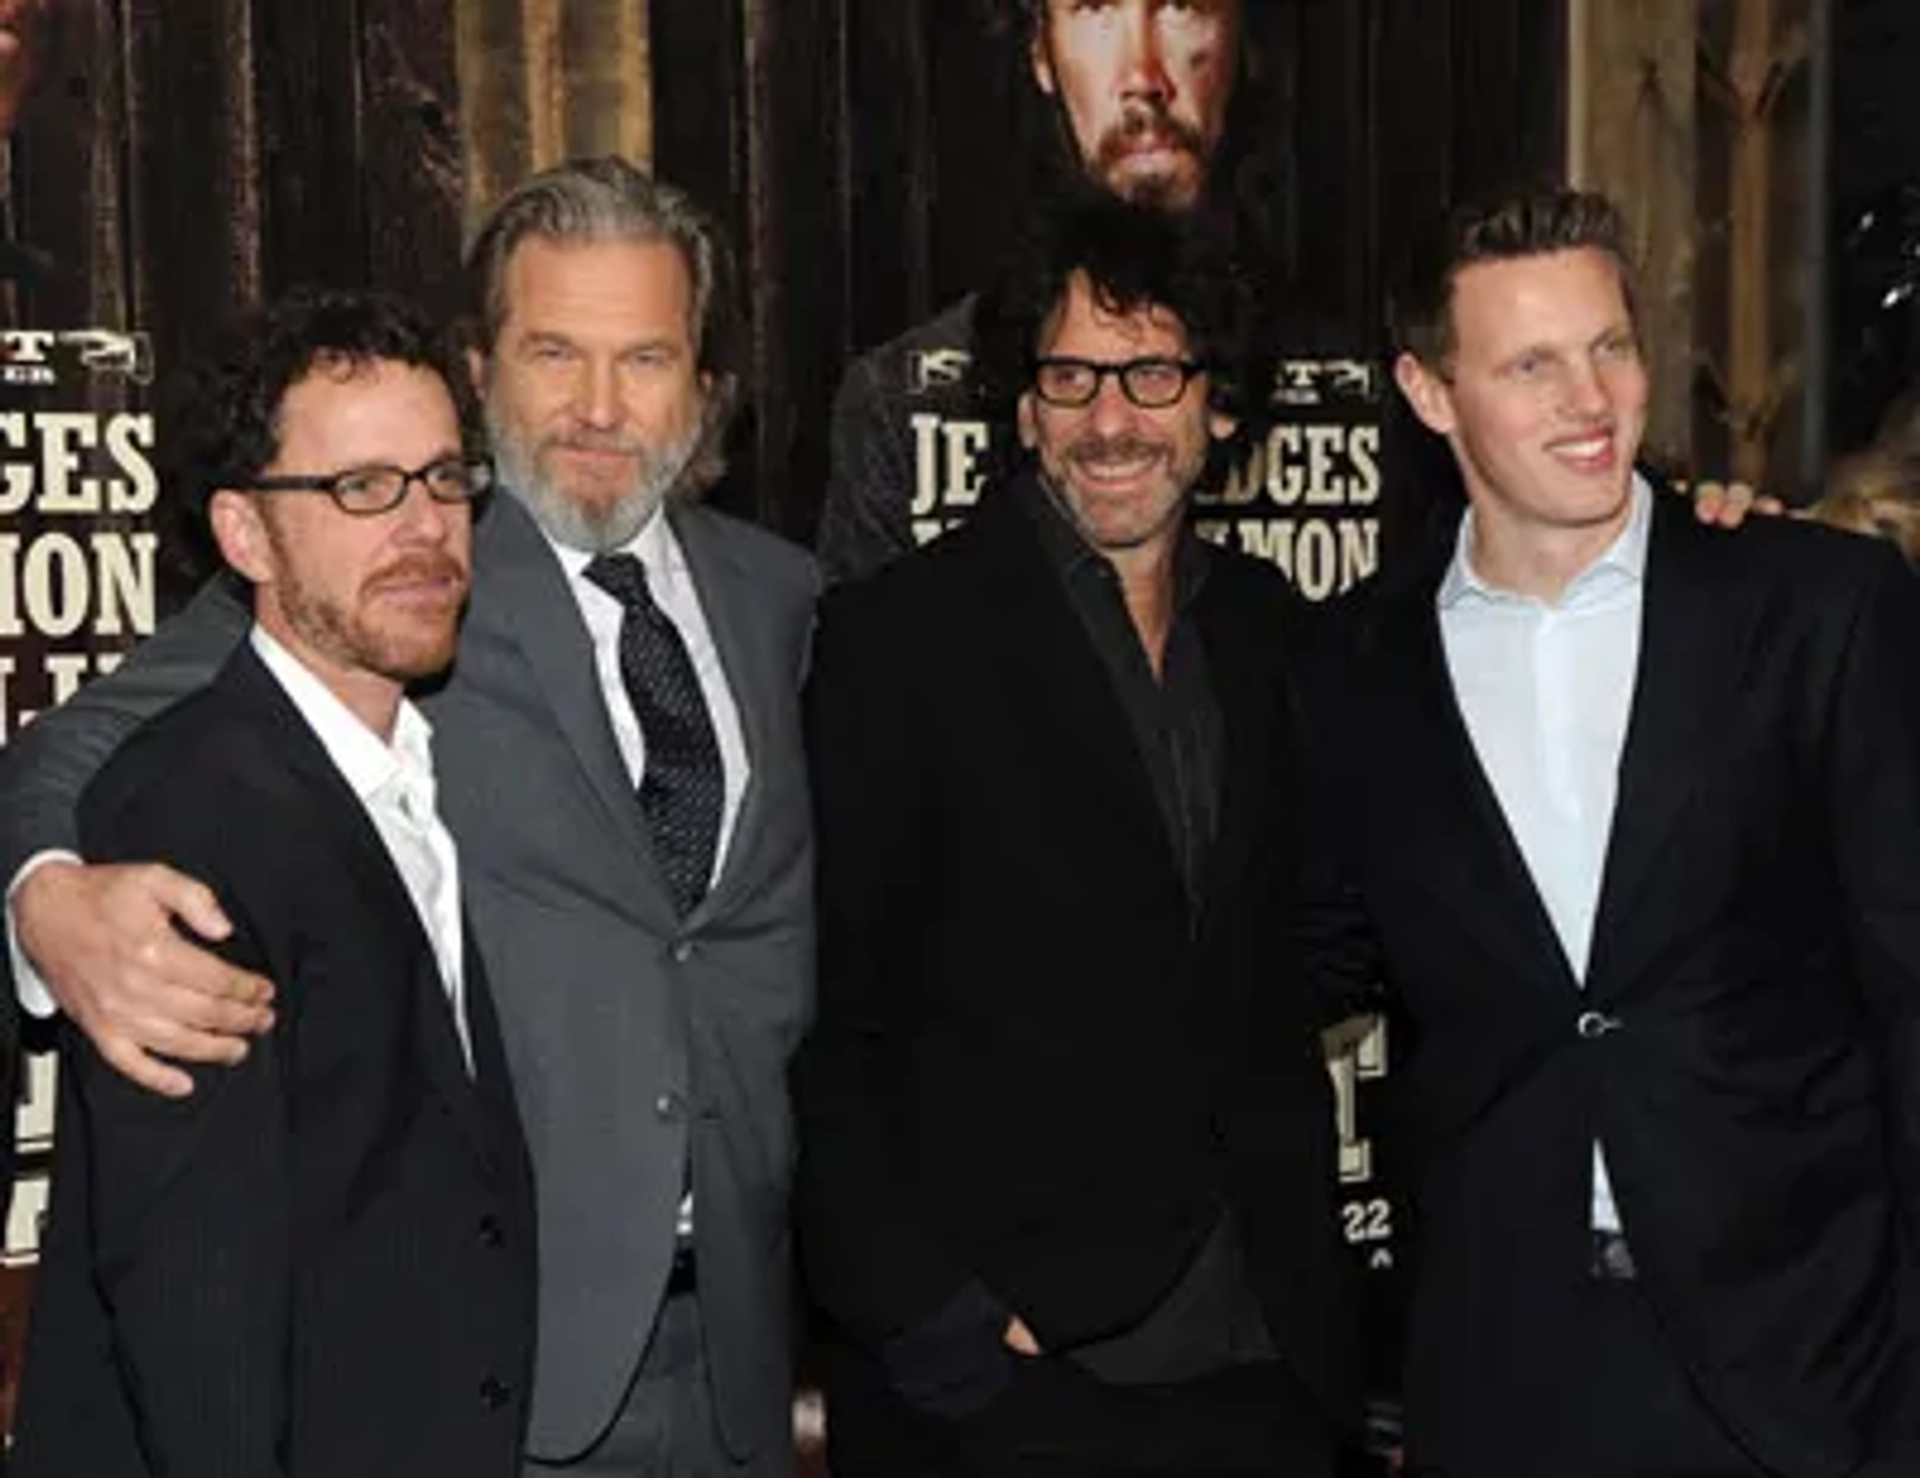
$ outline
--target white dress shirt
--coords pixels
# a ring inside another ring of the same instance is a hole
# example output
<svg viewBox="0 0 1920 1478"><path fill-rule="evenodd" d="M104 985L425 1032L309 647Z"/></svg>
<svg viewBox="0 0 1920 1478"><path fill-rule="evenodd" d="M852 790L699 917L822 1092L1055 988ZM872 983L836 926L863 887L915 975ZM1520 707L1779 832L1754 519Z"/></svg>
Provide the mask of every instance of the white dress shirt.
<svg viewBox="0 0 1920 1478"><path fill-rule="evenodd" d="M249 634L253 649L308 724L367 813L401 877L433 951L470 1072L472 1063L464 1000L463 937L456 846L436 810L430 724L409 699L400 701L391 744L365 725L321 680L257 624Z"/></svg>
<svg viewBox="0 0 1920 1478"><path fill-rule="evenodd" d="M667 519L658 510L632 540L606 554L631 553L639 559L645 571L649 595L678 630L694 668L715 733L723 771L723 806L709 887L720 878L751 771L740 717L685 557ZM619 637L624 611L621 601L584 575L594 556L549 539L564 569L591 638L600 689L619 749L636 792L645 773L646 740L633 710L620 666Z"/></svg>
<svg viewBox="0 0 1920 1478"><path fill-rule="evenodd" d="M1617 791L1618 769L1635 688L1652 492L1636 476L1628 523L1614 542L1551 603L1494 587L1477 574L1472 561L1474 524L1471 511L1463 518L1453 558L1436 595L1441 632L1456 698L1479 759L1576 979L1584 985ZM1621 1228L1600 1145L1594 1146L1593 1225L1610 1231Z"/></svg>

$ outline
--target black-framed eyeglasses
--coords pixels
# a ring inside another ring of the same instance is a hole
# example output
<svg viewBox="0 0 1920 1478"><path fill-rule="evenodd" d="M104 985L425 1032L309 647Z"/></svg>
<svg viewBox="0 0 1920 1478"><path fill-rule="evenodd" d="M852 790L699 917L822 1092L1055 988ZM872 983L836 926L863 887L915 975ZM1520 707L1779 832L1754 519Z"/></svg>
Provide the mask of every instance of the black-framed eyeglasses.
<svg viewBox="0 0 1920 1478"><path fill-rule="evenodd" d="M1033 387L1040 400L1052 405L1071 408L1085 407L1097 397L1101 384L1109 375L1117 378L1128 401L1143 409L1161 409L1175 404L1182 396L1191 380L1207 368L1202 362L1165 356L1142 357L1120 362L1098 361L1075 357L1053 356L1038 358L1033 365Z"/></svg>
<svg viewBox="0 0 1920 1478"><path fill-rule="evenodd" d="M403 502L411 486L417 481L435 501L448 504L473 502L492 487L495 473L491 460L482 456L448 456L411 470L388 465L363 466L329 475L292 475L260 476L238 490L264 492L316 492L328 494L342 511L353 516L375 516L389 511Z"/></svg>

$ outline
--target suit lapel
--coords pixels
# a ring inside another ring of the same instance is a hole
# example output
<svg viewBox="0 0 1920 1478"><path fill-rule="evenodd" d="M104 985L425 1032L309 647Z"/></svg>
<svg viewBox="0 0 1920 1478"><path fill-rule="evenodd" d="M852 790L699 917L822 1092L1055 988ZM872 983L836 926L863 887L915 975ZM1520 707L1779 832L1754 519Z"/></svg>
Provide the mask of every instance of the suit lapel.
<svg viewBox="0 0 1920 1478"><path fill-rule="evenodd" d="M1589 986L1599 992L1630 962L1622 953L1631 942L1628 926L1675 819L1712 758L1705 751L1711 717L1726 712L1725 696L1743 677L1757 609L1739 586L1724 578L1712 542L1738 536L1700 528L1680 501L1656 497L1648 556L1638 667L1594 932Z"/></svg>
<svg viewBox="0 0 1920 1478"><path fill-rule="evenodd" d="M1454 915L1524 974L1558 992L1578 987L1524 857L1479 758L1458 703L1441 638L1436 599L1442 560L1383 600L1378 623L1363 642L1363 659L1379 663L1378 679L1368 685L1380 705L1375 724L1383 758L1380 782L1406 798L1407 823L1425 835L1419 850L1423 885L1450 901Z"/></svg>
<svg viewBox="0 0 1920 1478"><path fill-rule="evenodd" d="M636 795L615 738L602 694L592 643L561 564L530 515L507 495L494 498L476 536L477 591L468 622L495 623L488 629L520 650L559 732L568 742L622 852L633 858L646 885L637 899L662 933L671 934L679 925L650 847Z"/></svg>
<svg viewBox="0 0 1920 1478"><path fill-rule="evenodd" d="M292 778L315 795L318 824L326 830L331 850L346 861L356 895L374 910L367 924L394 942L396 955L408 961L407 988L414 1015L414 1034L425 1076L446 1103L483 1164L490 1162L489 1142L433 948L401 876L365 808L286 693L248 647L242 648L223 676L233 697L284 733L276 752Z"/></svg>

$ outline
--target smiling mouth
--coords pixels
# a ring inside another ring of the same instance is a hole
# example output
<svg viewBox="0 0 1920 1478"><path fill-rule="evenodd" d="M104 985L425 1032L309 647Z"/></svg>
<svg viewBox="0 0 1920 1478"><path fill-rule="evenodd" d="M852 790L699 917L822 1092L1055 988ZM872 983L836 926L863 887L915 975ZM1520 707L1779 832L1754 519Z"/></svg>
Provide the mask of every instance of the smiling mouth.
<svg viewBox="0 0 1920 1478"><path fill-rule="evenodd" d="M1159 464L1160 459L1156 454L1138 457L1116 459L1084 460L1078 464L1083 473L1094 483L1120 485L1134 482L1147 475Z"/></svg>
<svg viewBox="0 0 1920 1478"><path fill-rule="evenodd" d="M1616 461L1613 431L1609 430L1578 438L1565 438L1550 444L1549 451L1559 460L1580 470L1591 471L1607 470Z"/></svg>

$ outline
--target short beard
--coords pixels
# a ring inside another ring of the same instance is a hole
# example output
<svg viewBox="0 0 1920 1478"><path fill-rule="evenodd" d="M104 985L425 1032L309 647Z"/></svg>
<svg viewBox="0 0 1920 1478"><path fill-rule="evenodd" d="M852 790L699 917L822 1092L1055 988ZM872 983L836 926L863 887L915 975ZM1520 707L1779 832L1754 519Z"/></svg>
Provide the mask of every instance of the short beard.
<svg viewBox="0 0 1920 1478"><path fill-rule="evenodd" d="M535 456L523 440L503 425L490 404L482 409L501 484L531 515L549 537L564 546L593 555L627 545L645 526L656 510L684 484L703 444L705 425L695 424L684 437L658 452L642 450L630 489L604 505L582 506L540 473Z"/></svg>
<svg viewBox="0 0 1920 1478"><path fill-rule="evenodd" d="M1198 131L1155 104L1137 102L1127 105L1121 121L1101 136L1087 165L1090 175L1128 202L1162 210L1184 209L1194 204L1193 190L1204 189L1207 153L1205 140ZM1192 157L1202 182L1198 185L1176 172L1123 179L1119 173L1134 143L1143 137L1152 137Z"/></svg>

